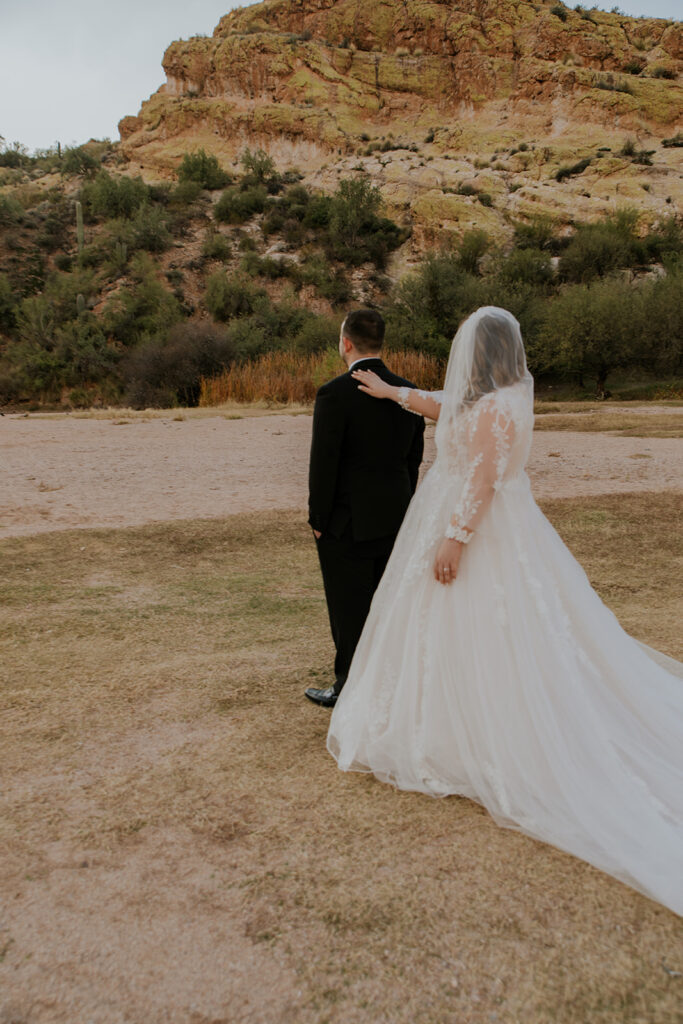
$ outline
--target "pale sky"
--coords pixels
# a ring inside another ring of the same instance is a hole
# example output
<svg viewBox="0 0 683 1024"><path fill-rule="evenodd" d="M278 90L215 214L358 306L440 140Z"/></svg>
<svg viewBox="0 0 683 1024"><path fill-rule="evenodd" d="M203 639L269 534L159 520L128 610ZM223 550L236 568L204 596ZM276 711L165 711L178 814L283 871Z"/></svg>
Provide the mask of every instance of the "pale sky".
<svg viewBox="0 0 683 1024"><path fill-rule="evenodd" d="M141 104L165 81L161 63L165 48L174 40L198 34L210 35L223 14L237 6L250 5L229 0L43 0L0 0L0 135L9 143L19 140L31 149L49 147L59 140L63 145L80 144L92 137L118 139L117 122L126 114L137 114ZM623 0L618 6L627 14L669 18L683 18L683 0ZM599 2L595 6L609 11L615 4ZM594 6L589 0L583 0L586 7Z"/></svg>

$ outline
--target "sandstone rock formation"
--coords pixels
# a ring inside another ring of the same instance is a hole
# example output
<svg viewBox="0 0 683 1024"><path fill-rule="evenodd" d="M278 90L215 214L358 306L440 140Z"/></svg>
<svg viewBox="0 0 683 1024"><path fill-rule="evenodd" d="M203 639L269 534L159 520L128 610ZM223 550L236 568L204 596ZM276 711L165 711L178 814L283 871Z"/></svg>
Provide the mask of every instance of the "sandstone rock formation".
<svg viewBox="0 0 683 1024"><path fill-rule="evenodd" d="M626 203L641 206L651 220L673 211L683 195L680 145L662 145L680 133L683 108L683 23L566 7L552 0L269 0L225 15L211 36L172 43L163 59L166 82L143 106L139 114L120 122L122 148L134 168L149 178L171 174L185 151L203 147L229 168L248 144L268 150L280 168L297 166L310 184L331 190L342 177L364 169L381 187L390 215L413 226L413 251L476 225L503 236L511 220L545 212L567 222L576 217L590 219ZM555 178L563 165L575 169L562 180Z"/></svg>

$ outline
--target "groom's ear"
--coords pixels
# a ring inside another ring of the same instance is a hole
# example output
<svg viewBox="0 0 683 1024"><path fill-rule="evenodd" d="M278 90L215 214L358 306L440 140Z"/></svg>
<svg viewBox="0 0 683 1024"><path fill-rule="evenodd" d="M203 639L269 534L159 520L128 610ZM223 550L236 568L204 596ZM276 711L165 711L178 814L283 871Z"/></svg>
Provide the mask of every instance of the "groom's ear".
<svg viewBox="0 0 683 1024"><path fill-rule="evenodd" d="M349 353L353 347L353 342L346 335L342 334L342 344L345 352Z"/></svg>

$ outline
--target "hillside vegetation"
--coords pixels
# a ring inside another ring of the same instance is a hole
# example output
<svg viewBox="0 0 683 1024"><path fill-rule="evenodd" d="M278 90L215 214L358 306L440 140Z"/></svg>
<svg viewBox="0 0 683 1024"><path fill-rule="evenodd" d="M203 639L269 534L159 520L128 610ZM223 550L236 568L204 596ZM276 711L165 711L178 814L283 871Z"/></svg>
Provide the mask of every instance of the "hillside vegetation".
<svg viewBox="0 0 683 1024"><path fill-rule="evenodd" d="M173 42L162 58L166 81L136 115L122 118L120 144L98 143L29 155L17 144L0 149L0 402L15 403L191 405L222 394L310 398L322 376L340 369L333 356L342 314L350 305L371 304L385 311L394 358L406 367L417 350L424 380L439 377L459 320L484 302L509 307L521 320L532 366L540 383L574 395L677 396L681 389L681 148L683 29L681 22L628 16L543 0L266 0L226 14L211 36Z"/></svg>
<svg viewBox="0 0 683 1024"><path fill-rule="evenodd" d="M331 195L302 184L300 172L279 170L264 151L243 151L240 174L230 175L202 149L184 156L174 182L151 185L117 171L117 147L94 144L75 150L30 157L14 147L0 155L5 184L0 195L0 398L4 403L43 402L80 406L123 401L131 406L198 404L203 380L246 365L274 352L273 373L300 375L302 365L290 357L312 358L322 379L339 371L335 360L319 361L319 354L336 346L343 310L360 302L378 305L389 324L389 347L433 357L427 373L430 381L447 356L458 322L481 304L501 304L520 317L533 371L547 382L573 381L592 395L605 392L610 374L617 369L636 372L647 382L680 374L682 354L681 229L673 214L648 227L637 210L625 207L596 223L576 223L569 234L543 216L511 224L512 238L502 243L479 228L466 231L460 239L431 252L407 274L394 281L385 272L393 253L406 244L407 232L384 214L381 193L364 173L342 180ZM463 185L462 193L485 205L486 198Z"/></svg>

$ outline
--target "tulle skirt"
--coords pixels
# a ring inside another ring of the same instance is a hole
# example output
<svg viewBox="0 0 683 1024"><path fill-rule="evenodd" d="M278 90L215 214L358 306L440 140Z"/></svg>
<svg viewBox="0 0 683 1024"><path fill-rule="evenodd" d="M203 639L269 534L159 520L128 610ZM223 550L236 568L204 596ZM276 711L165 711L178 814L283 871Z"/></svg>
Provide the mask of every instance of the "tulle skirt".
<svg viewBox="0 0 683 1024"><path fill-rule="evenodd" d="M501 486L470 545L464 551L457 580L447 587L433 580L432 562L451 512L458 487L437 460L413 499L375 598L346 683L329 722L328 748L342 769L370 772L400 788L438 796L459 794L481 802L498 822L574 854L682 914L683 905L683 665L647 649L628 636L591 587L586 575L535 503L524 472Z"/></svg>

